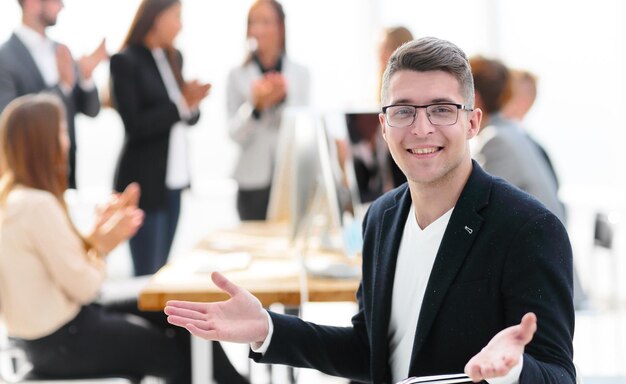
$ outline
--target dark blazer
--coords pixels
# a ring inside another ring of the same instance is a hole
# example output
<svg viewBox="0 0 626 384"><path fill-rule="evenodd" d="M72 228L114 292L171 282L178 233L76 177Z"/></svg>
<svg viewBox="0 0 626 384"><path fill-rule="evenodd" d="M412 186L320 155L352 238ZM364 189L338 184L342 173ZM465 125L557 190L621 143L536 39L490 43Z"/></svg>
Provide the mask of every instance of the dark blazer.
<svg viewBox="0 0 626 384"><path fill-rule="evenodd" d="M69 95L65 95L58 85L51 87L47 86L35 62L27 48L17 35L13 34L0 48L0 113L15 98L28 94L43 92L47 92L57 95L65 105L68 131L70 139L69 166L69 186L72 188L76 187L75 176L76 148L75 115L80 112L88 116L94 117L99 113L100 105L97 89L85 91L77 84Z"/></svg>
<svg viewBox="0 0 626 384"><path fill-rule="evenodd" d="M558 218L532 197L501 179L490 176L474 161L472 173L459 198L444 234L430 277L422 305L411 359L410 376L463 372L465 364L488 343L495 334L506 327L519 323L525 313L531 311L538 316L538 329L531 343L526 347L520 384L555 383L575 383L575 372L572 360L572 341L574 326L574 313L572 299L572 252L566 231ZM388 332L396 258L411 202L409 190L406 184L382 196L372 204L364 221L363 276L357 296L360 311L352 318L352 327L318 326L293 317L270 313L274 323L274 332L269 349L263 356L251 354L257 361L311 367L327 373L372 383L389 383L391 379L389 362Z"/></svg>
<svg viewBox="0 0 626 384"><path fill-rule="evenodd" d="M140 207L149 212L166 206L166 187L165 183L170 132L174 124L182 120L175 103L170 100L166 87L161 77L156 63L150 50L143 46L131 46L111 57L110 64L113 106L117 109L123 121L125 132L125 137L115 174L114 188L121 192L130 182L138 182L141 188ZM192 119L186 123L192 125L198 122L199 113L195 113ZM182 55L178 52L178 61L182 68Z"/></svg>

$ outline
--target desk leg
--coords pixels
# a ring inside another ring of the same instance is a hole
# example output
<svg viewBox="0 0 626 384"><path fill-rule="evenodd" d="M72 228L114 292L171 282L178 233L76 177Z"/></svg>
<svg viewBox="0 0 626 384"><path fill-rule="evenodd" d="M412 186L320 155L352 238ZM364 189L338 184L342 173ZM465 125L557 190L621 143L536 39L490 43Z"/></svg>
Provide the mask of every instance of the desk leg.
<svg viewBox="0 0 626 384"><path fill-rule="evenodd" d="M213 383L213 366L212 345L212 341L208 341L193 335L191 339L192 377L192 384L202 384Z"/></svg>

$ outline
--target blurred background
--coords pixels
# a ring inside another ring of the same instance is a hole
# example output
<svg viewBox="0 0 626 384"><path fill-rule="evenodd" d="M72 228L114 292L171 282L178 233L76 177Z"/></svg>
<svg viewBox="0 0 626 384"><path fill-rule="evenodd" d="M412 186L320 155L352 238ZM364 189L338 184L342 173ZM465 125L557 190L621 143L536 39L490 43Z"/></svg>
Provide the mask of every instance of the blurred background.
<svg viewBox="0 0 626 384"><path fill-rule="evenodd" d="M377 108L378 61L377 49L383 27L405 25L416 37L433 36L447 39L459 45L470 56L478 54L502 60L509 67L529 70L538 76L538 98L524 121L528 130L549 152L561 182L561 199L568 205L568 228L574 249L575 261L590 301L587 310L578 312L576 341L576 362L585 375L626 375L626 338L625 293L624 228L626 185L625 117L626 105L626 3L620 0L511 0L507 1L491 0L281 0L287 16L287 51L292 59L309 67L312 78L312 106L320 111L373 110ZM202 121L189 132L193 187L184 197L183 213L173 253L184 252L210 229L238 222L234 204L236 185L231 176L238 149L228 136L226 121L226 77L229 69L244 61L246 16L252 0L211 1L203 0L183 0L183 30L177 42L185 57L184 75L213 83L210 96L202 103ZM136 0L65 0L65 8L60 15L58 25L48 30L51 37L68 45L75 57L91 52L104 37L110 54L117 51L140 1ZM88 206L111 190L115 163L123 137L123 126L116 112L105 108L96 119L81 117L77 120L78 146L78 205ZM3 0L0 16L0 41L5 41L21 20L17 1ZM124 249L111 258L112 277L129 275L130 262ZM596 215L603 215L612 240L609 244L598 240ZM97 68L94 79L101 90L108 84L108 62Z"/></svg>

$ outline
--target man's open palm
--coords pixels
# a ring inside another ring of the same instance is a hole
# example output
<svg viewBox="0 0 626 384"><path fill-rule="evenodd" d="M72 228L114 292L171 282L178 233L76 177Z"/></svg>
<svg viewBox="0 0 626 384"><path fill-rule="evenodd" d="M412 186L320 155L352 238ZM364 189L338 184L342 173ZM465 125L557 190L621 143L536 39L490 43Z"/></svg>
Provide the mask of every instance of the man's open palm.
<svg viewBox="0 0 626 384"><path fill-rule="evenodd" d="M468 362L465 368L465 373L475 382L490 378L505 376L518 362L524 351L525 346L531 341L537 328L537 319L534 313L527 313L522 319L520 324L506 328L495 335L485 347Z"/></svg>
<svg viewBox="0 0 626 384"><path fill-rule="evenodd" d="M249 292L231 282L218 272L213 272L211 277L215 285L231 297L224 302L206 303L200 303L184 301L168 301L164 310L168 317L168 323L186 328L192 334L208 340L212 340L243 343L262 343L268 335L269 327L266 313L258 299Z"/></svg>

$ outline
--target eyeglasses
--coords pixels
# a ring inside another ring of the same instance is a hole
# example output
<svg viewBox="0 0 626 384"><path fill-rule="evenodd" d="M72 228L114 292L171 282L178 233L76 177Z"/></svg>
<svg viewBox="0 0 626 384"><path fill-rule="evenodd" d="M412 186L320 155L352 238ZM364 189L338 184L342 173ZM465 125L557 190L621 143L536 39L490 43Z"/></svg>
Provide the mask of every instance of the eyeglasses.
<svg viewBox="0 0 626 384"><path fill-rule="evenodd" d="M413 124L419 108L424 108L428 119L431 124L437 126L448 126L453 125L458 121L458 110L473 111L473 108L467 105L452 103L435 103L437 104L419 105L389 105L382 108L382 111L386 118L387 123L390 127L399 128L404 128Z"/></svg>

